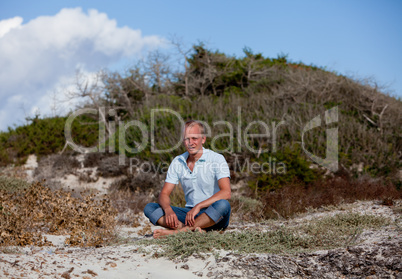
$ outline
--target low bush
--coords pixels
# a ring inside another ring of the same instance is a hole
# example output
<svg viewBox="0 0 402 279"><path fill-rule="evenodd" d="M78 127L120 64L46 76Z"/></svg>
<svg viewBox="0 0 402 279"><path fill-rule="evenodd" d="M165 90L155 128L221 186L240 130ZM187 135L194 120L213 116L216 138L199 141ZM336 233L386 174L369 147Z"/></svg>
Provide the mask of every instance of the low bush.
<svg viewBox="0 0 402 279"><path fill-rule="evenodd" d="M365 229L370 229L375 230L392 223L389 219L372 215L362 215L354 213L345 213L316 220L294 227L279 227L267 232L252 230L237 232L231 232L222 234L216 231L205 233L191 232L179 233L171 235L165 238L154 240L144 240L139 243L143 245L149 245L156 244L161 246L162 250L154 253L154 256L162 256L170 258L175 258L180 257L185 258L194 254L213 253L220 249L243 253L272 253L285 254L340 247L344 247L355 242L359 234Z"/></svg>
<svg viewBox="0 0 402 279"><path fill-rule="evenodd" d="M109 191L129 191L135 193L145 193L154 194L161 189L163 184L158 174L152 173L144 173L140 172L132 176L130 176L117 180L111 184Z"/></svg>
<svg viewBox="0 0 402 279"><path fill-rule="evenodd" d="M142 213L145 207L148 203L153 201L153 197L148 194L142 193L135 193L131 191L127 190L114 190L108 194L108 198L109 198L113 207L117 209L118 213L122 214L129 211L134 214ZM128 224L135 221L134 219L130 221L129 220L122 222Z"/></svg>
<svg viewBox="0 0 402 279"><path fill-rule="evenodd" d="M294 183L307 184L312 182L321 180L322 176L322 171L310 168L310 162L301 154L304 154L301 148L297 143L291 147L286 147L283 151L279 151L275 153L264 153L255 160L260 165L267 163L269 167L264 168L263 171L255 175L252 174L252 179L249 180L249 185L256 193L263 193L280 189L282 186Z"/></svg>
<svg viewBox="0 0 402 279"><path fill-rule="evenodd" d="M119 213L119 222L128 225L132 225L136 223L136 218L127 217L128 211L130 211L129 215L142 213L147 203L156 202L156 199L161 188L161 182L157 174L147 173L140 173L139 174L114 181L109 188L108 196L112 203Z"/></svg>
<svg viewBox="0 0 402 279"><path fill-rule="evenodd" d="M62 177L68 174L73 173L76 169L80 167L80 163L76 158L71 155L63 154L62 155L56 154L52 154L50 155L44 156L38 161L38 166L35 170L34 174L36 180L40 181L44 179L49 179L57 177Z"/></svg>
<svg viewBox="0 0 402 279"><path fill-rule="evenodd" d="M29 187L30 185L31 184L23 180L17 178L2 176L0 176L0 190L8 192L17 192L25 189Z"/></svg>
<svg viewBox="0 0 402 279"><path fill-rule="evenodd" d="M234 213L243 221L258 221L263 218L263 203L259 200L249 197L240 195L238 196L234 196L230 199L230 203L233 214Z"/></svg>
<svg viewBox="0 0 402 279"><path fill-rule="evenodd" d="M102 157L102 159L97 162L98 166L97 171L98 174L103 177L112 177L121 176L127 174L127 166L125 165L120 165L119 162L119 157L117 156L104 156L106 157Z"/></svg>
<svg viewBox="0 0 402 279"><path fill-rule="evenodd" d="M265 218L277 218L278 216L286 218L293 216L295 213L304 212L309 208L317 208L328 205L337 205L343 202L352 202L360 200L395 199L402 199L402 192L397 190L393 184L386 184L379 181L375 181L367 179L361 180L353 180L339 177L317 182L310 185L296 184L285 185L282 189L275 191L266 193L261 199L263 205Z"/></svg>
<svg viewBox="0 0 402 279"><path fill-rule="evenodd" d="M91 153L85 154L84 162L83 163L84 167L89 168L94 167L98 167L102 161L106 156L106 154L105 153L101 153L95 152L97 153Z"/></svg>
<svg viewBox="0 0 402 279"><path fill-rule="evenodd" d="M0 132L0 166L5 166L8 164L22 164L30 154L35 154L39 157L59 152L63 149L66 143L64 132L66 117L43 118L35 117L37 118L31 119L31 123L23 126L16 127L15 129L9 128L7 132ZM73 122L72 129L72 137L75 143L87 147L93 146L97 143L98 137L98 123L90 118L84 116L80 116Z"/></svg>

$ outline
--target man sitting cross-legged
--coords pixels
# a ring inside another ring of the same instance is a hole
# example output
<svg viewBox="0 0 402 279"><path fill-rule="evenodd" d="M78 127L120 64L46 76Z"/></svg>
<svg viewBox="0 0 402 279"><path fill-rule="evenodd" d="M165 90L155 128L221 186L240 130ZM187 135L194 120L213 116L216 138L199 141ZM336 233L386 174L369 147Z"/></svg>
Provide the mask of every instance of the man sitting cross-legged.
<svg viewBox="0 0 402 279"><path fill-rule="evenodd" d="M228 164L222 155L203 147L206 139L204 125L198 121L192 120L187 122L184 127L183 139L187 152L175 157L168 170L165 182L159 197L158 203L148 203L144 209L145 214L154 225L159 225L167 229L158 229L153 232L154 239L182 231L197 231L222 230L228 227L231 210L230 204L227 200L231 198L230 175ZM183 208L170 206L170 196L175 186L179 181L182 185L187 205Z"/></svg>

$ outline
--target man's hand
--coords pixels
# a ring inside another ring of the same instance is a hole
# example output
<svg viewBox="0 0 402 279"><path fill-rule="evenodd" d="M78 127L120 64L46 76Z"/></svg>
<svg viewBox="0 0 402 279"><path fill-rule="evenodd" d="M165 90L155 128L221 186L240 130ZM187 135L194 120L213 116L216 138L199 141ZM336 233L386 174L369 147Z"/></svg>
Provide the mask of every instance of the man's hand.
<svg viewBox="0 0 402 279"><path fill-rule="evenodd" d="M167 208L169 209L164 210L165 212L165 221L167 226L171 228L177 228L179 226L179 222L177 216L174 211L173 211L171 207Z"/></svg>
<svg viewBox="0 0 402 279"><path fill-rule="evenodd" d="M191 209L186 215L185 225L190 226L194 226L195 224L195 217L200 211L200 207L196 205L196 206Z"/></svg>

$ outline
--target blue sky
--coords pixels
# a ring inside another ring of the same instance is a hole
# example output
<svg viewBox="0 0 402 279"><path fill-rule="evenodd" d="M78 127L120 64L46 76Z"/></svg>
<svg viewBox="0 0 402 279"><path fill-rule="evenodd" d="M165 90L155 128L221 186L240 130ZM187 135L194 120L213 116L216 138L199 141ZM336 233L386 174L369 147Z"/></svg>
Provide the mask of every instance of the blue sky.
<svg viewBox="0 0 402 279"><path fill-rule="evenodd" d="M242 49L246 46L269 57L275 57L279 54L287 54L290 60L324 67L342 74L358 78L372 78L394 96L402 97L402 1L395 0L379 1L366 0L310 1L185 1L139 1L117 0L113 1L87 0L50 0L46 1L0 0L0 64L12 65L9 71L1 70L0 75L0 131L10 126L23 124L25 116L31 115L39 108L41 115L52 115L50 97L68 88L77 67L89 75L100 68L121 70L149 49L162 47L164 40L174 36L179 37L189 47L200 40L206 42L207 46L231 55L242 56Z"/></svg>

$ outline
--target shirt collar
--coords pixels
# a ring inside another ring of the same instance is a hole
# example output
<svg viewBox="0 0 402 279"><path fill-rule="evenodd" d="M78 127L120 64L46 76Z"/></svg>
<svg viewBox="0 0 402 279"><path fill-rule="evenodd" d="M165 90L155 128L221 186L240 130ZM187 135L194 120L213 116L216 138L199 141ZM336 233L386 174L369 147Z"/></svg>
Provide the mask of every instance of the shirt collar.
<svg viewBox="0 0 402 279"><path fill-rule="evenodd" d="M203 151L203 153L201 157L199 158L197 162L205 162L206 158L206 153L210 150L203 148L205 147L202 147ZM189 155L188 151L186 151L186 152L182 154L179 156L179 160L184 161L182 162L187 163L187 159Z"/></svg>

